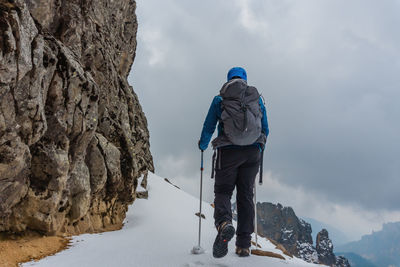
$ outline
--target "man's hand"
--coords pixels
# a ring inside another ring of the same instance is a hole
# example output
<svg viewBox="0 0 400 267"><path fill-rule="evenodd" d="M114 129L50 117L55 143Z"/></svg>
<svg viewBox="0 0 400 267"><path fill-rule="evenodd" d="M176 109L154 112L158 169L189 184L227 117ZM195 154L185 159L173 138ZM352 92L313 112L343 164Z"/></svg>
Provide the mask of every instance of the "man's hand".
<svg viewBox="0 0 400 267"><path fill-rule="evenodd" d="M205 149L208 147L204 147L203 145L201 145L200 139L198 142L198 146L201 151L207 150Z"/></svg>

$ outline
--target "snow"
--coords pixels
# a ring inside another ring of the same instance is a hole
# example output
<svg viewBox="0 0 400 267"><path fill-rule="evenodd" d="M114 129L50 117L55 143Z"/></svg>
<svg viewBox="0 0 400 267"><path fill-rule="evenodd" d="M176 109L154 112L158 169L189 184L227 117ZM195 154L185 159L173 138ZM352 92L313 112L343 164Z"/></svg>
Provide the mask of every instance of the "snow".
<svg viewBox="0 0 400 267"><path fill-rule="evenodd" d="M163 179L149 172L148 183L149 199L137 199L129 209L123 229L118 231L96 234L86 234L73 237L71 248L37 262L26 263L21 266L59 267L66 266L113 266L170 267L213 266L245 267L266 266L272 267L303 266L318 266L303 261L297 258L291 258L285 255L266 239L258 237L258 241L262 249L281 254L286 260L251 255L250 257L240 258L234 253L235 245L234 239L230 242L228 255L220 259L212 258L212 246L216 233L213 223L213 209L209 203L203 202L203 208L202 212L206 218L202 220L202 234L201 245L205 250L205 254L193 255L190 251L198 243L198 218L195 214L199 207L199 200L168 183Z"/></svg>
<svg viewBox="0 0 400 267"><path fill-rule="evenodd" d="M307 223L307 221L306 223L303 219L299 218L300 223L303 228L305 228Z"/></svg>
<svg viewBox="0 0 400 267"><path fill-rule="evenodd" d="M299 251L299 255L300 257L308 262L311 262L318 263L318 254L315 248L309 243L301 243L297 241L297 247Z"/></svg>
<svg viewBox="0 0 400 267"><path fill-rule="evenodd" d="M284 229L281 230L282 236L281 235L282 240L286 241L291 239L291 238L293 235L293 230L284 228Z"/></svg>

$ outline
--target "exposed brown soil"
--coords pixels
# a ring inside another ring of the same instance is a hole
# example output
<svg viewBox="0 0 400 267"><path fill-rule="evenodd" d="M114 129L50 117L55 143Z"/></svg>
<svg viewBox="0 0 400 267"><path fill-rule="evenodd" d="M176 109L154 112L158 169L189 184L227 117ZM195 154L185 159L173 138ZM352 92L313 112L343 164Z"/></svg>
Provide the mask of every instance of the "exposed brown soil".
<svg viewBox="0 0 400 267"><path fill-rule="evenodd" d="M275 253L267 251L259 250L257 249L253 250L255 249L251 250L251 254L260 256L264 256L277 258L285 260L285 259L282 255Z"/></svg>
<svg viewBox="0 0 400 267"><path fill-rule="evenodd" d="M38 260L48 256L56 254L56 253L65 249L68 247L70 239L66 237L54 236L42 236L38 234L32 233L28 233L23 236L9 235L0 234L0 267L14 267L21 263L33 260Z"/></svg>

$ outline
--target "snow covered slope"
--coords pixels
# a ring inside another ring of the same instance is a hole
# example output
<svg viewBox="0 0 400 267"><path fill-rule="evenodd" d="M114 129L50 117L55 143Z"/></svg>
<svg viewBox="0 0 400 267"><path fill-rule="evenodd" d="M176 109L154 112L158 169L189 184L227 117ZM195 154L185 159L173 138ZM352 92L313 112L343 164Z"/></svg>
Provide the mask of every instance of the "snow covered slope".
<svg viewBox="0 0 400 267"><path fill-rule="evenodd" d="M148 184L149 196L148 200L142 199L136 200L127 215L123 229L119 231L96 234L87 234L74 237L72 243L72 247L53 256L48 257L38 262L30 262L22 266L47 266L51 267L74 266L111 266L170 267L211 266L248 267L263 266L275 267L302 266L317 266L298 259L285 256L286 260L252 255L246 258L238 258L234 252L234 239L230 242L228 255L221 259L213 259L212 254L212 246L216 233L213 223L213 209L209 203L203 203L203 214L207 217L202 222L202 247L206 250L205 254L193 256L190 252L193 246L197 245L198 231L198 217L194 215L198 210L199 200L168 183L163 179L153 174L149 174ZM280 250L275 249L273 244L259 237L258 239L262 249L282 254Z"/></svg>

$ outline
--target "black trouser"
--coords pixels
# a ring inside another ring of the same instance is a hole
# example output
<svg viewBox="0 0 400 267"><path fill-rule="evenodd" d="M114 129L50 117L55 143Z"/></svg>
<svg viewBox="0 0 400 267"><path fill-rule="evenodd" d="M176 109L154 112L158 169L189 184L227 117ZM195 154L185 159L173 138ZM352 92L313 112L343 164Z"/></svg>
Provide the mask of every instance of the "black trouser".
<svg viewBox="0 0 400 267"><path fill-rule="evenodd" d="M231 198L233 191L236 185L237 191L237 207L238 217L236 235L236 246L243 248L250 248L251 235L254 229L254 214L253 191L255 178L260 166L261 152L258 146L247 146L245 147L236 147L220 148L218 158L217 156L215 183L214 188L215 198L214 202L215 208L214 213L215 225L217 226L225 221L232 221Z"/></svg>

